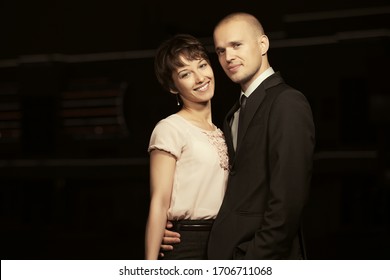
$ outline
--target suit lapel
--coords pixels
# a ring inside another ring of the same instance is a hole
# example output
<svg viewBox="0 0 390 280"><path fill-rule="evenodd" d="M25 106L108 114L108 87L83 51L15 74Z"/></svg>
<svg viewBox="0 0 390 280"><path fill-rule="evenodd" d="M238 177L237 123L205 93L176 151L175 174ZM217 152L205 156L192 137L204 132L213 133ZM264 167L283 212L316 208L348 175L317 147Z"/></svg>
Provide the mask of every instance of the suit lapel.
<svg viewBox="0 0 390 280"><path fill-rule="evenodd" d="M245 112L241 119L239 121L238 137L237 142L237 146L236 151L238 151L239 150L243 139L245 135L249 125L257 110L265 96L265 92L263 86L261 85L251 94L246 103Z"/></svg>
<svg viewBox="0 0 390 280"><path fill-rule="evenodd" d="M283 80L279 74L280 73L275 73L262 82L249 97L246 103L245 112L244 116L243 116L242 120L239 120L239 124L237 144L236 155L239 150L241 144L244 138L250 123L261 104L264 99L266 95L266 90L271 87L275 86L283 82Z"/></svg>

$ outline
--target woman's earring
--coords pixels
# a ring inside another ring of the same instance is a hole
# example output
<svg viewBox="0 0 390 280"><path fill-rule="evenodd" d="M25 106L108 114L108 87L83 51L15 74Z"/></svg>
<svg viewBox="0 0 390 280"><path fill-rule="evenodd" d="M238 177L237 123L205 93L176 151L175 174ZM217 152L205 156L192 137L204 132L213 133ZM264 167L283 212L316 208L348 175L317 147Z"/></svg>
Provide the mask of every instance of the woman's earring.
<svg viewBox="0 0 390 280"><path fill-rule="evenodd" d="M179 99L178 94L176 94L177 106L180 106L180 102Z"/></svg>

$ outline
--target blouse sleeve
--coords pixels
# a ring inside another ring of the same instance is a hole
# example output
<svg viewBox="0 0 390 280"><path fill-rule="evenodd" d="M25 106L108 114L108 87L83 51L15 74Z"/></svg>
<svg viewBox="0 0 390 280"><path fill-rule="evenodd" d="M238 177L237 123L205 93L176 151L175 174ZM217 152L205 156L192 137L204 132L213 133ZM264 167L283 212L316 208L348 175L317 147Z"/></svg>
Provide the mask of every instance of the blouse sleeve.
<svg viewBox="0 0 390 280"><path fill-rule="evenodd" d="M178 128L167 122L167 121L163 120L158 123L155 127L151 135L150 142L149 141L148 153L155 149L161 150L169 153L173 155L176 159L179 158L182 151L184 140L183 136Z"/></svg>

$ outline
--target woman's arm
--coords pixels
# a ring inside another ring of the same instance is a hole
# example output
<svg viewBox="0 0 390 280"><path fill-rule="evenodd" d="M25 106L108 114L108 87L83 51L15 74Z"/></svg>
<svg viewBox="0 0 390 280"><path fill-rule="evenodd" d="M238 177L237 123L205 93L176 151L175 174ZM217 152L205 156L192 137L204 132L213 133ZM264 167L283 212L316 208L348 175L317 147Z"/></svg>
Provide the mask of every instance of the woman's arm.
<svg viewBox="0 0 390 280"><path fill-rule="evenodd" d="M169 153L159 150L154 150L150 152L150 187L151 197L148 220L147 221L145 237L145 259L157 259L164 233L167 221L167 211L169 208L172 191L176 161L175 157Z"/></svg>

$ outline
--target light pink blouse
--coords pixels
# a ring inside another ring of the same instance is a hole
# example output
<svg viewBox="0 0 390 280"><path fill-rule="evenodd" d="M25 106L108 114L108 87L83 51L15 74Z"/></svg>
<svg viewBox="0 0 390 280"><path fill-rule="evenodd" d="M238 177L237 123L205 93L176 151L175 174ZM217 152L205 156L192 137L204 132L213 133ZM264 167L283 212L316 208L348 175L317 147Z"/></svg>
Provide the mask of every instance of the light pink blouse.
<svg viewBox="0 0 390 280"><path fill-rule="evenodd" d="M176 113L158 122L151 135L148 152L154 149L163 150L173 155L176 159L176 165L170 207L167 214L169 220L192 219L208 219L215 218L220 207L225 192L228 173L228 160L227 149L224 137L222 131L217 128L213 131L204 130L192 124Z"/></svg>

